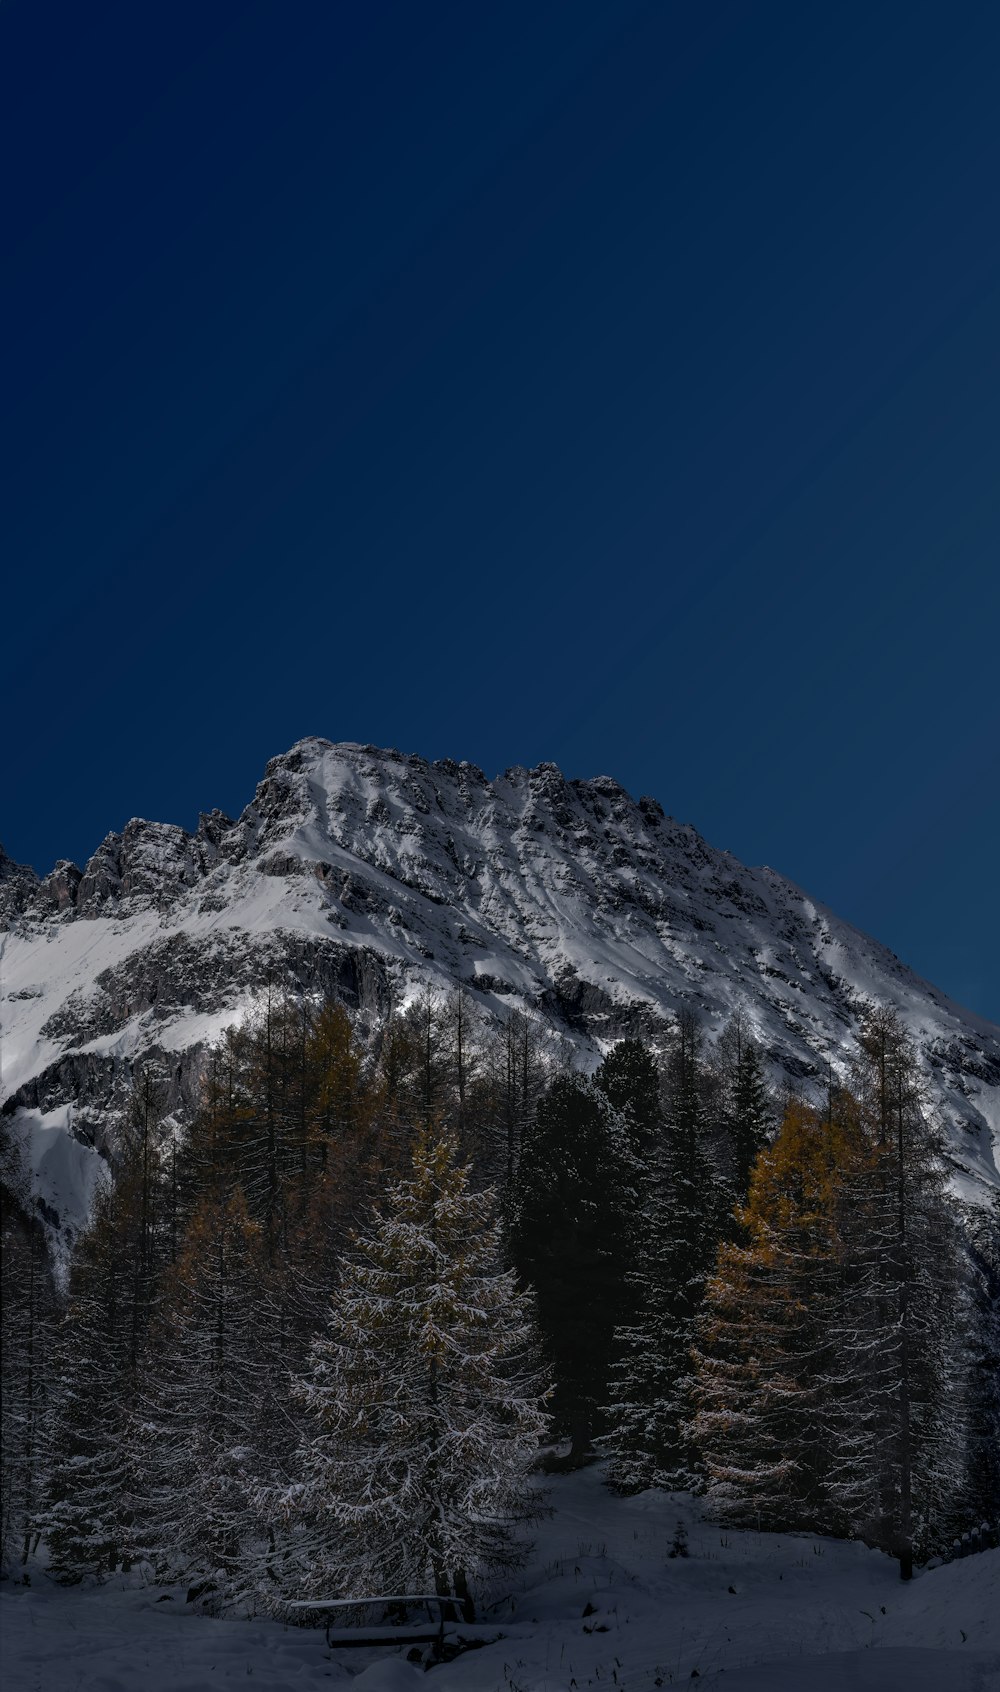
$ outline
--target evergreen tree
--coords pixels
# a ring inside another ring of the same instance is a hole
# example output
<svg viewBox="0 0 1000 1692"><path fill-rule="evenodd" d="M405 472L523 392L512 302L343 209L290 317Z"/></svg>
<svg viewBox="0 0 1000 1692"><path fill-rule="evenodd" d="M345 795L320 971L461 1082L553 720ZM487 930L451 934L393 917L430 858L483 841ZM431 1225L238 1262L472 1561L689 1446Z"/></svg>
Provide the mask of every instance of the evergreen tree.
<svg viewBox="0 0 1000 1692"><path fill-rule="evenodd" d="M608 1430L603 1444L610 1458L608 1477L613 1488L631 1494L652 1486L677 1484L681 1413L676 1383L686 1374L686 1355L677 1352L675 1327L677 1280L671 1164L666 1148L660 1146L653 1153L644 1173L645 1204L637 1226L636 1266L630 1274L630 1292L635 1308L634 1319L621 1324L615 1332L615 1354L610 1368Z"/></svg>
<svg viewBox="0 0 1000 1692"><path fill-rule="evenodd" d="M595 1085L609 1100L613 1107L625 1116L632 1126L634 1150L640 1159L647 1159L660 1140L663 1127L660 1076L654 1059L640 1040L627 1039L618 1042L603 1060L594 1077Z"/></svg>
<svg viewBox="0 0 1000 1692"><path fill-rule="evenodd" d="M278 998L269 987L259 1019L250 1030L244 1048L245 1063L239 1102L237 1151L239 1184L251 1214L261 1225L263 1246L268 1263L273 1265L284 1249L288 1186L300 1172L305 1153L305 1066L301 1058L307 1030L302 1007Z"/></svg>
<svg viewBox="0 0 1000 1692"><path fill-rule="evenodd" d="M668 1061L666 1133L662 1148L651 1158L636 1269L631 1277L636 1313L618 1332L612 1388L609 1479L621 1491L634 1491L650 1485L677 1488L698 1484L698 1459L686 1428L691 1419L691 1357L695 1323L731 1198L707 1149L708 1131L698 1030L692 1018L681 1017Z"/></svg>
<svg viewBox="0 0 1000 1692"><path fill-rule="evenodd" d="M458 1161L455 1133L423 1129L416 1140L410 1176L391 1190L383 1213L358 1237L331 1302L328 1328L311 1347L308 1369L297 1383L296 1396L311 1418L298 1453L298 1478L277 1497L276 1514L298 1537L306 1596L396 1594L430 1589L455 1597L469 1614L469 1583L477 1571L512 1559L511 1525L529 1512L525 1479L546 1424L541 1381L534 1367L530 1303L498 1265L499 1231L492 1217L493 1194L469 1191L469 1170Z"/></svg>
<svg viewBox="0 0 1000 1692"><path fill-rule="evenodd" d="M48 1462L47 1493L42 1523L53 1573L66 1584L111 1573L123 1559L129 1507L123 1449L129 1409L134 1390L133 1337L134 1260L121 1222L124 1210L134 1219L134 1186L129 1181L113 1189L109 1183L99 1195L91 1227L78 1245L71 1276L69 1301L56 1340L51 1414L47 1430Z"/></svg>
<svg viewBox="0 0 1000 1692"><path fill-rule="evenodd" d="M161 1148L162 1089L151 1069L138 1074L124 1128L124 1145L114 1181L108 1181L98 1193L91 1225L77 1248L70 1276L68 1301L56 1335L52 1384L46 1428L47 1475L45 1508L40 1518L54 1573L66 1583L106 1574L129 1561L131 1511L130 1430L136 1409L159 1272L169 1248Z"/></svg>
<svg viewBox="0 0 1000 1692"><path fill-rule="evenodd" d="M629 1281L635 1255L639 1170L632 1151L630 1127L602 1092L580 1075L559 1075L539 1102L534 1123L524 1138L516 1188L512 1243L518 1273L536 1292L539 1324L555 1378L554 1413L557 1430L570 1434L570 1465L586 1459L601 1428L617 1328L629 1317L634 1296Z"/></svg>
<svg viewBox="0 0 1000 1692"><path fill-rule="evenodd" d="M148 1064L134 1078L122 1163L118 1172L110 1214L127 1267L128 1293L128 1374L133 1387L138 1378L156 1298L157 1277L168 1251L168 1180L161 1147L164 1103L162 1080Z"/></svg>
<svg viewBox="0 0 1000 1692"><path fill-rule="evenodd" d="M988 1207L977 1207L967 1215L967 1234L970 1266L973 1325L969 1387L969 1438L967 1491L973 1525L991 1524L994 1534L1000 1532L1000 1195L994 1194Z"/></svg>
<svg viewBox="0 0 1000 1692"><path fill-rule="evenodd" d="M863 1134L862 1149L844 1183L839 1227L848 1266L837 1320L838 1362L829 1390L838 1410L833 1491L849 1529L897 1555L903 1580L911 1577L915 1549L928 1549L946 1538L964 1483L970 1331L955 1221L946 1202L940 1146L923 1115L914 1051L895 1012L875 1008L863 1020L855 1076Z"/></svg>
<svg viewBox="0 0 1000 1692"><path fill-rule="evenodd" d="M720 1039L718 1049L721 1068L722 1092L722 1122L731 1146L734 1188L738 1200L743 1201L748 1193L754 1162L767 1143L773 1124L773 1114L758 1046L753 1038L746 1013L740 1010L735 1013Z"/></svg>
<svg viewBox="0 0 1000 1692"><path fill-rule="evenodd" d="M41 1221L23 1212L4 1189L0 1189L0 1242L2 1246L2 1295L0 1299L0 1408L2 1412L2 1436L0 1440L0 1573L7 1574L26 1563L36 1537L44 1484L45 1431L57 1313L56 1297Z"/></svg>

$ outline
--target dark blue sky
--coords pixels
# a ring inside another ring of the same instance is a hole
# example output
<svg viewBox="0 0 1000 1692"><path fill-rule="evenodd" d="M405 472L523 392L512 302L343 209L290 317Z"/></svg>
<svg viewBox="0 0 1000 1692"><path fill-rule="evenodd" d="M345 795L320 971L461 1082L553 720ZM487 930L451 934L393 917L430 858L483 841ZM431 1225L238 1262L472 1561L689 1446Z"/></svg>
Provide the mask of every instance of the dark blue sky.
<svg viewBox="0 0 1000 1692"><path fill-rule="evenodd" d="M133 813L193 825L201 807L241 808L269 756L308 732L475 760L488 770L553 758L572 776L610 772L751 863L770 862L966 1003L1000 1021L1000 121L1000 7L994 4L546 4L399 4L8 0L0 9L0 124L4 169L0 455L6 576L2 605L5 772L0 839L22 861L82 858Z"/></svg>

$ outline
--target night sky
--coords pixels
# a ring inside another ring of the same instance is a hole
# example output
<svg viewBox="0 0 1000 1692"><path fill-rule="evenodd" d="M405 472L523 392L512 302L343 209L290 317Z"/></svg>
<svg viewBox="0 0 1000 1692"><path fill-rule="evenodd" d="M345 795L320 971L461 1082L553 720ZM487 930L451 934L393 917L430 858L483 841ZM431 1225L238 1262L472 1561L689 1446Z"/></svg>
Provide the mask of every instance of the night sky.
<svg viewBox="0 0 1000 1692"><path fill-rule="evenodd" d="M750 863L770 863L969 1006L1000 1021L1000 5L847 4L414 3L8 0L0 7L2 596L4 752L0 837L13 856L44 871L60 855L83 861L106 832L138 814L193 826L200 808L241 809L270 756L310 733L477 761L488 772L550 758L574 777L609 772Z"/></svg>

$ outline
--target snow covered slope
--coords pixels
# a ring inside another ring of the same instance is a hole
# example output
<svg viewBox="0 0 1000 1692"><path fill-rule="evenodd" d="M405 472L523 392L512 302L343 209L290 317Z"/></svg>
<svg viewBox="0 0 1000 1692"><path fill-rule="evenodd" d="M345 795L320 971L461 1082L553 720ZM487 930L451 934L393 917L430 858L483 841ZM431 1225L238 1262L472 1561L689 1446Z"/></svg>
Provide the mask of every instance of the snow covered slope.
<svg viewBox="0 0 1000 1692"><path fill-rule="evenodd" d="M691 1005L714 1033L739 1003L747 1007L774 1071L818 1092L831 1065L845 1070L860 1007L870 997L898 1007L919 1043L934 1109L946 1132L958 1187L969 1195L1000 1178L1000 1029L961 1009L873 942L769 869L749 869L666 815L655 799L634 800L610 777L570 782L551 764L509 770L492 782L472 766L310 738L270 762L253 801L235 822L218 811L203 817L196 832L137 820L106 839L83 870L63 861L42 881L0 853L2 1084L7 1129L22 1139L41 1195L70 1230L79 1225L114 1131L135 1057L155 1050L169 1067L177 1105L190 1103L204 1047L251 1004L268 980L335 992L371 1023L426 986L443 991L461 980L491 1014L521 1006L576 1044L584 1060L629 1031L660 1041L675 1011Z"/></svg>
<svg viewBox="0 0 1000 1692"><path fill-rule="evenodd" d="M992 1550L923 1572L905 1586L892 1559L859 1543L805 1535L720 1531L689 1495L649 1491L624 1500L607 1491L598 1467L552 1480L549 1515L531 1527L528 1561L488 1591L477 1631L492 1642L426 1674L405 1662L402 1648L327 1650L320 1628L285 1628L278 1620L201 1617L185 1603L185 1589L143 1586L141 1573L115 1577L100 1588L54 1586L35 1568L30 1589L7 1584L0 1591L0 1665L11 1688L66 1688L102 1692L141 1686L145 1692L204 1692L224 1681L270 1692L356 1686L359 1692L417 1692L428 1685L447 1692L642 1692L693 1685L722 1692L995 1692L1000 1682L1000 1551ZM671 1559L670 1549L678 1520L686 1525L689 1555Z"/></svg>

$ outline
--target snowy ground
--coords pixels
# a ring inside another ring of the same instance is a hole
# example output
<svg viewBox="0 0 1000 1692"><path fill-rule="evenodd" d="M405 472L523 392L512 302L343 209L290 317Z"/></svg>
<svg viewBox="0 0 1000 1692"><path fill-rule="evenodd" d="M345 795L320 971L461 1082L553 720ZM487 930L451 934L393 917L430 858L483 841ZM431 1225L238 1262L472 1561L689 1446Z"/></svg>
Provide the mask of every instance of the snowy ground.
<svg viewBox="0 0 1000 1692"><path fill-rule="evenodd" d="M594 1469L552 1483L553 1515L538 1526L530 1563L499 1593L486 1630L503 1634L496 1642L433 1671L432 1683L390 1651L327 1651L322 1631L288 1628L272 1621L213 1620L187 1610L180 1590L164 1602L161 1588L57 1589L37 1574L30 1590L6 1585L0 1598L0 1664L5 1692L212 1692L224 1682L239 1682L265 1692L297 1692L356 1681L358 1692L398 1692L430 1683L442 1692L599 1692L636 1692L697 1682L718 1692L1000 1692L1000 1551L987 1552L924 1574L903 1587L890 1560L861 1546L808 1537L725 1532L704 1520L690 1498L650 1493L626 1501L609 1495ZM679 1516L688 1525L690 1557L673 1559L667 1555Z"/></svg>

